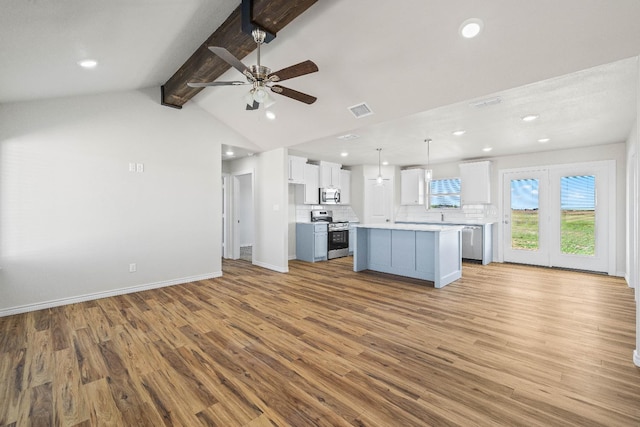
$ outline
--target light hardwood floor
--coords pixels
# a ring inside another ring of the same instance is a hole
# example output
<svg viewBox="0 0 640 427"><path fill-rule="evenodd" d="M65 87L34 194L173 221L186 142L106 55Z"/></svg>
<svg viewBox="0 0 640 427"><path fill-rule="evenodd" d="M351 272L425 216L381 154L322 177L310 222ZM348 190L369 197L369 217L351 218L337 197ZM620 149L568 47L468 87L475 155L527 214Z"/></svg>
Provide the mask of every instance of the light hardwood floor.
<svg viewBox="0 0 640 427"><path fill-rule="evenodd" d="M415 280L370 272L352 273L351 257L314 264L292 261L288 275L257 268L244 261L224 261L222 278L0 318L0 425L239 426L425 426L429 425L534 426L640 426L640 369L632 365L635 331L633 291L619 278L507 264L464 264L462 279L440 290Z"/></svg>

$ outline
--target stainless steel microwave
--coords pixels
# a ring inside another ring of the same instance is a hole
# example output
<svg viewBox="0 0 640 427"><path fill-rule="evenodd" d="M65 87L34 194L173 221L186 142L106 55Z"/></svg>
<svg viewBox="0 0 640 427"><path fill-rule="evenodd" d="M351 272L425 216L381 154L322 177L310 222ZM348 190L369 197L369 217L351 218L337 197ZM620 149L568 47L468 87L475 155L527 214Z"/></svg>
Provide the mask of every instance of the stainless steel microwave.
<svg viewBox="0 0 640 427"><path fill-rule="evenodd" d="M340 190L336 188L319 188L319 204L340 204Z"/></svg>

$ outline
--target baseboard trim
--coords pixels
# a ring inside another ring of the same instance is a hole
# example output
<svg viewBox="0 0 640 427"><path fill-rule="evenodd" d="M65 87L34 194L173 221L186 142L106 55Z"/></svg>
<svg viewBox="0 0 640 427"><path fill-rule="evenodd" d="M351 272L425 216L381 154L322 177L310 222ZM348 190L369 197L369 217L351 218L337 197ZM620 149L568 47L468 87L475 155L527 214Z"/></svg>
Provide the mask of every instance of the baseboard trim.
<svg viewBox="0 0 640 427"><path fill-rule="evenodd" d="M633 353L633 361L636 366L640 367L640 353L639 355L637 348Z"/></svg>
<svg viewBox="0 0 640 427"><path fill-rule="evenodd" d="M282 273L287 273L289 272L288 267L283 268L278 266L273 265L254 260L253 263L254 265L271 270Z"/></svg>
<svg viewBox="0 0 640 427"><path fill-rule="evenodd" d="M8 308L0 309L0 317L2 317L66 305L120 295L170 286L215 278L222 277L222 271L219 271L206 274L181 278L122 288L60 299Z"/></svg>

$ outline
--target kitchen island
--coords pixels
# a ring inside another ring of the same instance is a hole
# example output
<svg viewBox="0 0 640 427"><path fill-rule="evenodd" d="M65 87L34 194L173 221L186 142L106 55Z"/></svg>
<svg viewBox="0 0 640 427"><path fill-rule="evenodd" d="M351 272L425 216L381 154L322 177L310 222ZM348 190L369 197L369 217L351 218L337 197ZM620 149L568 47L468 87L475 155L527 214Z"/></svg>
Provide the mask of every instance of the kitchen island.
<svg viewBox="0 0 640 427"><path fill-rule="evenodd" d="M461 226L405 224L362 224L356 226L356 243L354 253L354 271L371 270L425 280L432 281L436 288L441 288L462 277Z"/></svg>

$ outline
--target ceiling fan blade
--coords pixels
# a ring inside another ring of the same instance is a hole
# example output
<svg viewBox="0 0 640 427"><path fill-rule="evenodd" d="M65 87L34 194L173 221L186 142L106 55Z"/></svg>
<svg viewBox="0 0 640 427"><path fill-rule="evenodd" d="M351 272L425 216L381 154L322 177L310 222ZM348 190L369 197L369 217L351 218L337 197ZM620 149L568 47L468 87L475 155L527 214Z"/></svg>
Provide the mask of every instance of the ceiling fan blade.
<svg viewBox="0 0 640 427"><path fill-rule="evenodd" d="M318 99L315 97L307 94L288 88L278 85L274 85L270 87L273 92L293 99L307 104L312 104Z"/></svg>
<svg viewBox="0 0 640 427"><path fill-rule="evenodd" d="M252 106L251 104L247 104L246 106L246 110L255 110L259 109L260 104L256 101L254 99Z"/></svg>
<svg viewBox="0 0 640 427"><path fill-rule="evenodd" d="M215 86L228 86L245 85L250 83L238 81L216 81L214 82L189 82L186 84L190 87L195 88Z"/></svg>
<svg viewBox="0 0 640 427"><path fill-rule="evenodd" d="M300 63L293 65L272 73L267 76L268 79L274 82L281 81L311 73L319 71L317 66L313 61L307 60Z"/></svg>
<svg viewBox="0 0 640 427"><path fill-rule="evenodd" d="M209 46L209 50L218 56L230 65L252 80L253 82L255 79L246 65L245 65L226 49L221 47L213 46Z"/></svg>

